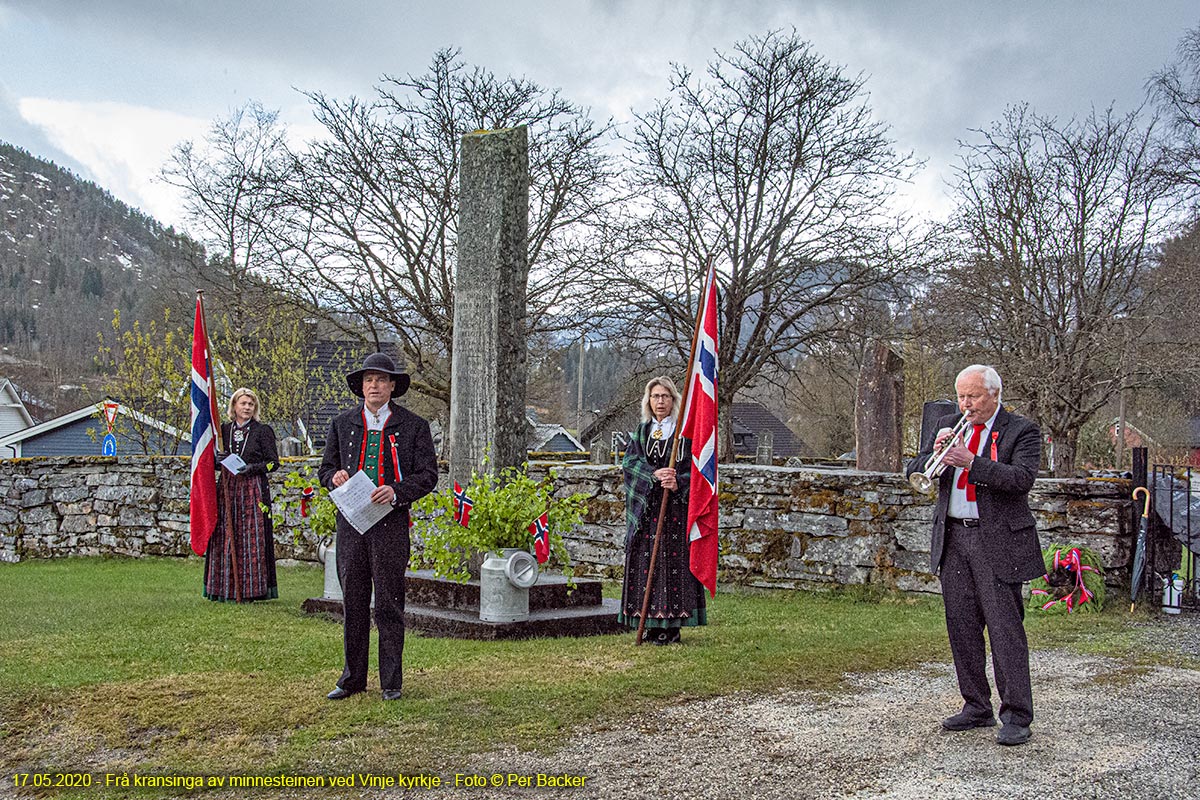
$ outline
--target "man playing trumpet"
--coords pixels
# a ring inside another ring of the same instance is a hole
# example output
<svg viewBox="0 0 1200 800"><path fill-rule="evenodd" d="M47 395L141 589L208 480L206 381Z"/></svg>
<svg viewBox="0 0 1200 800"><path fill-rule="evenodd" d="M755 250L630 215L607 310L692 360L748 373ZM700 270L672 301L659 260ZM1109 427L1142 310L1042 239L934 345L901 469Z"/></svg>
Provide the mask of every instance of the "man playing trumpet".
<svg viewBox="0 0 1200 800"><path fill-rule="evenodd" d="M945 730L958 731L996 726L986 672L985 627L991 647L1002 726L995 739L1002 745L1019 745L1029 740L1033 713L1028 647L1023 625L1024 607L1020 584L1044 574L1044 563L1028 496L1040 465L1040 431L1032 421L1008 412L1000 406L1002 384L999 374L990 366L972 365L959 372L955 383L960 415L943 416L932 450L920 453L906 465L908 476L924 473L937 483L938 494L931 539L931 569L940 576L948 633L960 691L965 703L961 711L941 722Z"/></svg>

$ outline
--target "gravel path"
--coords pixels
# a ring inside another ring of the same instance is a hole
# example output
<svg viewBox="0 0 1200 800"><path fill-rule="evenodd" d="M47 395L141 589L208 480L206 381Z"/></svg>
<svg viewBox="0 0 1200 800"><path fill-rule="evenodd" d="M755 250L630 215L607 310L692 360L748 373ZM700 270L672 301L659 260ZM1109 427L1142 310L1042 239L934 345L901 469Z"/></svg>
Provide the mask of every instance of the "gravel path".
<svg viewBox="0 0 1200 800"><path fill-rule="evenodd" d="M993 728L951 734L940 730L940 718L958 710L960 702L950 664L928 664L909 671L850 676L851 691L825 696L801 692L733 696L672 707L657 717L639 717L621 729L594 730L578 735L550 756L509 751L486 754L463 770L477 773L572 774L587 776L584 789L490 789L427 791L399 796L644 799L799 800L806 798L893 798L903 800L942 798L1088 798L1092 800L1146 800L1200 798L1200 670L1173 666L1138 667L1113 659L1052 650L1035 652L1032 660L1035 700L1034 738L1025 746L1006 748L995 745ZM1146 649L1166 652L1170 663L1191 663L1200 656L1200 617L1191 615L1140 626Z"/></svg>

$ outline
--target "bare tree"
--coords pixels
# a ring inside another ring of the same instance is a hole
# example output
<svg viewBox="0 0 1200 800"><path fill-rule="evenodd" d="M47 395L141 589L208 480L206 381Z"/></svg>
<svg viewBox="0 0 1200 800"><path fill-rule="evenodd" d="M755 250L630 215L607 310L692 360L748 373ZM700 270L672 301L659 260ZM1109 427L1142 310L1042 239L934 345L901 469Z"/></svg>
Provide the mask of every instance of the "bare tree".
<svg viewBox="0 0 1200 800"><path fill-rule="evenodd" d="M323 381L308 325L285 307L270 305L260 308L254 321L239 325L216 304L205 309L209 312L208 328L218 376L217 391L223 395L221 403L238 387L248 387L256 390L262 404L259 411L264 421L288 426L275 431L280 436L297 433L299 423L310 422L313 411L344 396L344 384L334 376Z"/></svg>
<svg viewBox="0 0 1200 800"><path fill-rule="evenodd" d="M1139 406L1145 409L1153 409L1158 422L1165 423L1163 409L1175 406L1184 417L1200 415L1200 283L1195 279L1200 273L1200 219L1193 218L1181 235L1166 242L1162 249L1151 282L1150 296L1143 312L1149 324L1147 339L1156 346L1155 363L1161 365L1153 379L1152 385ZM1183 428L1183 420L1177 419L1172 422Z"/></svg>
<svg viewBox="0 0 1200 800"><path fill-rule="evenodd" d="M1157 73L1150 81L1151 91L1169 124L1170 136L1167 143L1165 166L1176 180L1188 185L1195 191L1200 190L1200 26L1187 31L1178 45L1178 60Z"/></svg>
<svg viewBox="0 0 1200 800"><path fill-rule="evenodd" d="M1153 137L1153 121L1143 126L1136 111L1121 117L1110 110L1064 124L1038 115L1023 105L1012 108L975 143L962 143L955 192L958 206L952 224L957 237L956 249L931 292L926 335L948 352L959 354L962 360L992 361L1005 378L1005 398L1013 398L1053 437L1052 471L1060 476L1072 473L1080 429L1090 416L1122 388L1140 384L1160 356L1151 353L1145 308L1154 288L1148 279L1155 262L1155 247L1171 229L1175 201L1169 180L1164 178Z"/></svg>
<svg viewBox="0 0 1200 800"><path fill-rule="evenodd" d="M190 373L187 329L173 323L170 308L163 308L160 319L152 318L144 325L138 320L123 329L119 310L114 311L111 325L114 335L109 344L103 335L97 334L99 346L95 359L103 392L135 412L116 420L118 432L134 442L144 454L174 454L179 452L183 436L189 429L188 377ZM175 435L160 426L166 424Z"/></svg>
<svg viewBox="0 0 1200 800"><path fill-rule="evenodd" d="M871 117L862 77L847 77L794 32L774 32L738 43L730 54L718 53L701 79L682 66L674 67L670 98L638 116L630 140L643 220L639 254L610 265L604 277L624 286L622 310L631 323L625 335L651 349L664 343L685 359L691 337L700 278L709 257L716 260L720 293L720 417L728 423L728 408L738 391L772 367L784 375L788 361L847 325L844 306L875 291L882 296L906 265L898 251L905 223L887 209L895 182L911 174L912 157L895 153L885 127ZM722 432L722 458L733 458L732 439L726 423Z"/></svg>
<svg viewBox="0 0 1200 800"><path fill-rule="evenodd" d="M183 190L185 213L194 230L190 232L202 242L210 255L198 254L202 262L194 265L194 280L229 310L240 326L254 320L266 296L278 305L286 296L262 284L263 268L281 258L281 239L288 210L283 204L283 191L294 160L286 144L286 128L279 122L277 113L252 102L213 123L202 142L187 141L176 147L162 173L163 180Z"/></svg>
<svg viewBox="0 0 1200 800"><path fill-rule="evenodd" d="M441 50L425 75L384 79L372 101L331 98L319 92L310 93L315 116L326 132L296 158L289 186L288 257L270 261L270 279L304 293L310 303L364 325L375 340L398 336L414 369L414 387L448 403L458 219L461 136L474 130L530 125L531 192L527 325L532 332L569 328L578 322L569 312L584 308L572 273L599 257L593 232L603 226L606 207L615 201L615 173L604 141L612 126L594 123L581 108L528 80L498 77L484 69L463 64L456 51Z"/></svg>

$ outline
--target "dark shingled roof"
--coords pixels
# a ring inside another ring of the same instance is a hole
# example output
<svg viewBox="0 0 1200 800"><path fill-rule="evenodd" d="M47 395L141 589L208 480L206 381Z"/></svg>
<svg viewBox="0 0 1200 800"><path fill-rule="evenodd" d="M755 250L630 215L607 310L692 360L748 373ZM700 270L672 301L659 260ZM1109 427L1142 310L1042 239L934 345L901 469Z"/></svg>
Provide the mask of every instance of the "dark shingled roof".
<svg viewBox="0 0 1200 800"><path fill-rule="evenodd" d="M590 447L591 440L599 438L607 445L614 431L624 434L631 432L640 424L640 413L637 402L632 405L624 404L609 409L584 426L578 438L584 447Z"/></svg>
<svg viewBox="0 0 1200 800"><path fill-rule="evenodd" d="M388 342L382 343L378 348L372 343L348 341L315 341L310 345L313 349L310 365L308 381L310 387L335 386L340 390L333 392L334 399L305 409L302 414L302 419L318 453L323 447L332 419L338 414L350 407L355 399L345 381L345 375L361 367L365 358L373 352L383 352L399 364L404 364L404 357L398 343Z"/></svg>
<svg viewBox="0 0 1200 800"><path fill-rule="evenodd" d="M736 441L742 442L734 447L737 454L752 456L756 453L759 433L770 431L773 436L773 455L783 458L796 456L811 457L812 450L768 409L757 403L742 403L734 402L731 411L731 429ZM593 438L601 438L607 445L611 430L626 432L635 429L640 421L638 407L634 405L613 409L584 428L581 440L586 448Z"/></svg>
<svg viewBox="0 0 1200 800"><path fill-rule="evenodd" d="M790 430L782 421L766 408L758 403L742 402L734 402L731 409L732 423L734 434L746 434L740 445L735 444L735 452L739 455L753 456L756 452L760 434L769 431L773 436L773 456L784 458L812 456L811 449Z"/></svg>

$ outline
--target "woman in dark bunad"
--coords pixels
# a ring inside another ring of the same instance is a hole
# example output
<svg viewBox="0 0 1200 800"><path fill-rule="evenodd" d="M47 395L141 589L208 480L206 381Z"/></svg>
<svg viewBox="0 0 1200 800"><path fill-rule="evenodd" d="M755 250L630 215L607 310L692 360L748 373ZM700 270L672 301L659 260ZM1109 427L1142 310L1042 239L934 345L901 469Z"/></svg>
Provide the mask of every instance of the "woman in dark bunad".
<svg viewBox="0 0 1200 800"><path fill-rule="evenodd" d="M642 401L642 424L631 434L623 461L626 495L626 552L622 604L618 619L631 628L638 628L664 489L670 489L662 535L656 561L643 639L661 645L680 643L680 628L706 625L705 595L702 587L691 572L686 524L690 481L690 448L686 440L680 440L675 465L669 464L681 395L668 377L657 377L647 382Z"/></svg>
<svg viewBox="0 0 1200 800"><path fill-rule="evenodd" d="M212 600L244 602L278 598L268 476L279 464L273 429L259 420L260 402L255 392L247 388L238 388L229 401L229 421L221 425L226 451L218 458L218 520L206 552L204 596ZM232 455L238 456L245 464L236 475L221 465Z"/></svg>

